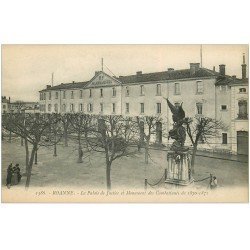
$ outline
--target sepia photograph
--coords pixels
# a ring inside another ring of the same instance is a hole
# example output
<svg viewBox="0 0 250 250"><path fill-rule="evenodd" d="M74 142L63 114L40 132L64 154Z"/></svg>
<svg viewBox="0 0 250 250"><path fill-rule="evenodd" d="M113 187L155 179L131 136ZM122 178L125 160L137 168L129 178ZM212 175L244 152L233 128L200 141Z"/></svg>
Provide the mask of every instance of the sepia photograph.
<svg viewBox="0 0 250 250"><path fill-rule="evenodd" d="M15 202L143 202L248 202L249 183L248 156L248 78L249 46L244 44L218 45L214 44L140 45L14 45L4 44L1 48L2 52L2 103L1 107L2 123L2 202L10 203Z"/></svg>

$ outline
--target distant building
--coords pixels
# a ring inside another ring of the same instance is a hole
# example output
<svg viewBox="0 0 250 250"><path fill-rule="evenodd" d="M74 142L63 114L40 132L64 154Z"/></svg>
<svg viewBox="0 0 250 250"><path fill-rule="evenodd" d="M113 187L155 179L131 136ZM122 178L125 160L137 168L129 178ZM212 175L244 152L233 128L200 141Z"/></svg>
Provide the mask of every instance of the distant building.
<svg viewBox="0 0 250 250"><path fill-rule="evenodd" d="M155 137L156 143L168 143L167 139L163 138L162 133L163 128L168 132L172 126L172 115L164 98L169 98L172 103L179 106L183 101L183 107L188 117L193 117L196 115L214 118L218 120L222 120L229 128L225 131L220 131L220 136L211 139L210 145L204 144L199 146L208 150L221 151L232 153L247 153L248 141L248 80L246 77L246 67L244 58L242 68L242 79L226 75L226 65L219 65L219 72L205 68L201 68L199 63L190 63L189 69L175 70L169 67L166 71L153 73L143 73L139 71L134 75L114 77L109 75L102 71L97 71L91 80L84 82L75 82L57 85L52 87L48 84L46 88L40 91L40 111L44 113L72 113L76 112L92 114L135 116L160 116L163 120L163 124L159 123Z"/></svg>
<svg viewBox="0 0 250 250"><path fill-rule="evenodd" d="M10 102L10 98L7 99L6 96L2 96L1 109L3 114L4 113L8 113L9 112Z"/></svg>
<svg viewBox="0 0 250 250"><path fill-rule="evenodd" d="M40 112L39 105L39 103L37 102L33 102L17 101L11 102L10 97L7 99L4 95L2 98L2 113L19 113L23 112L28 113L35 113Z"/></svg>

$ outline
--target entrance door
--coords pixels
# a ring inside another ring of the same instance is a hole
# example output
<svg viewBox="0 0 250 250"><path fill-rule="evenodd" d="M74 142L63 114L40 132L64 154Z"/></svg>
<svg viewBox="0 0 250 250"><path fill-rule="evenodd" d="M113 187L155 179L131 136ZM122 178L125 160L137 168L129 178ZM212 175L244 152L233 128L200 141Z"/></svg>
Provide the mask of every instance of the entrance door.
<svg viewBox="0 0 250 250"><path fill-rule="evenodd" d="M248 132L246 131L237 131L237 153L240 154L244 155L248 155Z"/></svg>
<svg viewBox="0 0 250 250"><path fill-rule="evenodd" d="M162 142L162 123L161 122L157 122L156 125L156 143L157 143L161 144Z"/></svg>

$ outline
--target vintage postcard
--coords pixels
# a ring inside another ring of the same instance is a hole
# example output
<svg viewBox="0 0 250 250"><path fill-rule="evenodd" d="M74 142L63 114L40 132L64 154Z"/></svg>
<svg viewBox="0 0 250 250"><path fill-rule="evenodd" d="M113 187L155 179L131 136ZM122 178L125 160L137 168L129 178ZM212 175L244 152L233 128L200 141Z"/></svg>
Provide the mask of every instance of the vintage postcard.
<svg viewBox="0 0 250 250"><path fill-rule="evenodd" d="M1 111L2 127L1 131L2 161L2 202L154 202L158 203L175 202L248 202L249 183L248 152L248 65L249 58L248 45L192 45L2 45L2 98Z"/></svg>

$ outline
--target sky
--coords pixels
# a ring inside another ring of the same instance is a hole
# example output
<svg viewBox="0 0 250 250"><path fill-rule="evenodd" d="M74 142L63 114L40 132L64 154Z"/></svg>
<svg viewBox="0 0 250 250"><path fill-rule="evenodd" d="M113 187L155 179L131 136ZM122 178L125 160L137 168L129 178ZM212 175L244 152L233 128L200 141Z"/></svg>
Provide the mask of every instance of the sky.
<svg viewBox="0 0 250 250"><path fill-rule="evenodd" d="M2 96L10 96L11 100L34 101L39 101L39 95L38 91L45 88L47 84L51 84L53 71L54 77L54 85L76 81L88 81L94 76L95 72L101 70L101 58L104 58L104 71L108 74L117 76L134 74L138 71L145 73L165 71L167 68L182 69L189 68L189 63L200 62L200 45L2 45ZM211 70L215 66L217 72L219 69L219 64L226 64L226 74L231 75L235 75L241 79L241 68L243 53L245 53L247 65L248 63L248 45L202 45L202 66Z"/></svg>

